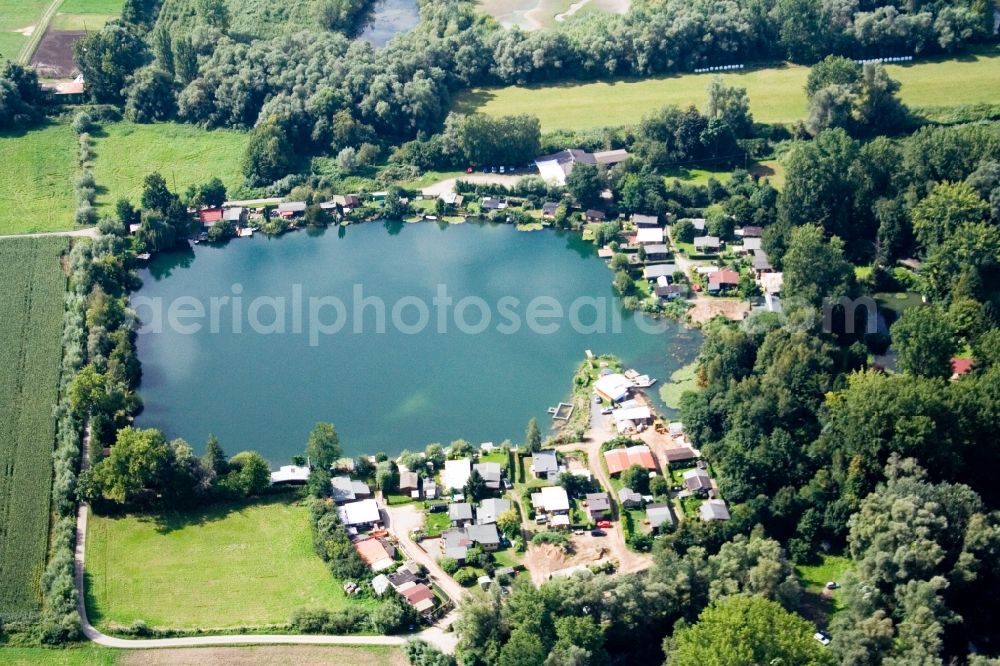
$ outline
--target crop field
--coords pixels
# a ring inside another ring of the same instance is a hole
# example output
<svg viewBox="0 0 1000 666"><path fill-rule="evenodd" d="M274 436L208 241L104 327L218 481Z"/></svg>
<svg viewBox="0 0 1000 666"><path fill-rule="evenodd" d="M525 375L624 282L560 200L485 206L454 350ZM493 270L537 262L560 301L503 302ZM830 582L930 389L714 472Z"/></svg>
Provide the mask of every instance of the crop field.
<svg viewBox="0 0 1000 666"><path fill-rule="evenodd" d="M0 0L0 59L16 60L21 50L28 41L50 0Z"/></svg>
<svg viewBox="0 0 1000 666"><path fill-rule="evenodd" d="M0 164L4 165L4 176L0 180L0 235L6 234L64 230L73 228L74 201L73 184L76 165L77 139L68 123L55 123L44 127L24 132L0 132Z"/></svg>
<svg viewBox="0 0 1000 666"><path fill-rule="evenodd" d="M456 96L455 110L463 112L481 111L495 116L528 113L539 116L543 131L586 129L634 124L657 108L668 105L703 107L712 74L688 74L640 80L624 80L589 83L563 83L552 85L471 90ZM900 95L904 102L914 108L941 105L955 106L997 102L996 91L1000 81L1000 51L994 49L952 60L918 62L910 65L887 65L890 75L902 83ZM809 71L805 66L788 66L727 74L722 79L728 84L747 88L754 119L759 122L784 123L804 118L806 114L805 82Z"/></svg>
<svg viewBox="0 0 1000 666"><path fill-rule="evenodd" d="M61 358L61 342L65 281L60 265L60 254L69 246L64 238L0 239L0 618L24 616L39 608L40 582L46 559L55 424L52 412L56 402Z"/></svg>
<svg viewBox="0 0 1000 666"><path fill-rule="evenodd" d="M289 33L304 29L316 29L318 6L322 0L299 0L295 2L274 2L270 0L226 0L231 19L230 34L266 39L272 37L276 34ZM156 25L170 28L174 31L189 31L202 23L197 11L198 0L165 0Z"/></svg>
<svg viewBox="0 0 1000 666"><path fill-rule="evenodd" d="M141 619L151 626L180 629L225 628L288 623L294 609L307 606L335 609L350 603L313 548L306 503L277 498L251 503L219 504L186 513L171 513L156 517L132 516L110 518L90 515L86 562L88 615L97 626L126 625Z"/></svg>
<svg viewBox="0 0 1000 666"><path fill-rule="evenodd" d="M183 191L188 185L204 183L217 175L231 190L243 181L238 167L249 137L246 133L224 130L209 131L195 126L176 123L140 124L122 122L108 125L94 137L96 157L93 170L98 187L98 204L113 204L119 197L126 197L137 203L140 194L144 177L154 171L160 172L174 191Z"/></svg>

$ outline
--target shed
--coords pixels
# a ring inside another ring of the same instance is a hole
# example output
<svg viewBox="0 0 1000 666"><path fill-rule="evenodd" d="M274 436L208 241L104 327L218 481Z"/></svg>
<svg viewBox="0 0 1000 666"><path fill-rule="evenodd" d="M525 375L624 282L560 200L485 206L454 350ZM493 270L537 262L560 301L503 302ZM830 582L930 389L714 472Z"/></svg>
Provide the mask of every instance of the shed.
<svg viewBox="0 0 1000 666"><path fill-rule="evenodd" d="M730 515L725 501L721 499L709 499L702 503L699 510L702 520L707 522L714 521L730 520Z"/></svg>
<svg viewBox="0 0 1000 666"><path fill-rule="evenodd" d="M448 511L450 520L454 525L459 526L472 522L473 518L473 510L471 504L464 502L450 504Z"/></svg>
<svg viewBox="0 0 1000 666"><path fill-rule="evenodd" d="M657 227L653 227L651 228L641 228L637 230L636 237L636 243L641 245L654 244L662 244L664 241L664 229Z"/></svg>
<svg viewBox="0 0 1000 666"><path fill-rule="evenodd" d="M632 215L631 219L637 228L649 228L660 227L657 215L636 214Z"/></svg>
<svg viewBox="0 0 1000 666"><path fill-rule="evenodd" d="M607 493L602 492L600 493L586 493L585 500L587 504L587 510L592 519L596 519L605 513L611 511L611 506L610 499Z"/></svg>
<svg viewBox="0 0 1000 666"><path fill-rule="evenodd" d="M642 505L642 497L640 493L634 491L626 487L622 487L618 492L619 500L624 508L636 508Z"/></svg>
<svg viewBox="0 0 1000 666"><path fill-rule="evenodd" d="M674 517L669 504L663 503L655 503L646 505L646 515L650 525L654 529L661 527L663 524L668 523L672 526L675 524Z"/></svg>

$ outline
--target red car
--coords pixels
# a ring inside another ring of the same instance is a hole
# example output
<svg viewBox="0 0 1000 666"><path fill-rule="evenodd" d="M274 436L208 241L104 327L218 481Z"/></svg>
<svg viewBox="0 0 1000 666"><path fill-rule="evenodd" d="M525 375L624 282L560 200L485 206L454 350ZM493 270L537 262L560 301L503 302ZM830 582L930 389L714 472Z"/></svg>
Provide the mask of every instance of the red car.
<svg viewBox="0 0 1000 666"><path fill-rule="evenodd" d="M602 520L597 522L597 527L600 528L611 528L612 525L610 521L604 520Z"/></svg>

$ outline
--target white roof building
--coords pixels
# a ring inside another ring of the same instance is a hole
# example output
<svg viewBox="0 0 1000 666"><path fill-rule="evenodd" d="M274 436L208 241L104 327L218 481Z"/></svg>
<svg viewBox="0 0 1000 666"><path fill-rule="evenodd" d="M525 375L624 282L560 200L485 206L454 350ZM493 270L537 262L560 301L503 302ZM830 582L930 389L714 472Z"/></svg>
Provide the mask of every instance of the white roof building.
<svg viewBox="0 0 1000 666"><path fill-rule="evenodd" d="M338 508L338 513L342 522L347 526L368 525L380 522L381 518L379 508L377 502L373 499L369 499L360 501L348 503Z"/></svg>
<svg viewBox="0 0 1000 666"><path fill-rule="evenodd" d="M594 390L599 396L612 402L619 402L627 398L630 390L633 386L632 381L627 378L622 374L614 373L600 376L594 383Z"/></svg>
<svg viewBox="0 0 1000 666"><path fill-rule="evenodd" d="M641 228L637 230L636 239L636 243L641 245L648 244L662 244L664 241L664 232L663 228L653 227L651 228Z"/></svg>
<svg viewBox="0 0 1000 666"><path fill-rule="evenodd" d="M547 513L569 512L569 499L565 489L560 486L548 486L540 489L542 504Z"/></svg>
<svg viewBox="0 0 1000 666"><path fill-rule="evenodd" d="M471 474L471 460L466 458L455 460L447 460L441 475L442 485L445 489L460 490L464 488Z"/></svg>
<svg viewBox="0 0 1000 666"><path fill-rule="evenodd" d="M307 481L310 473L309 467L305 466L288 465L286 466L281 466L278 471L271 472L270 478L271 484L305 482Z"/></svg>

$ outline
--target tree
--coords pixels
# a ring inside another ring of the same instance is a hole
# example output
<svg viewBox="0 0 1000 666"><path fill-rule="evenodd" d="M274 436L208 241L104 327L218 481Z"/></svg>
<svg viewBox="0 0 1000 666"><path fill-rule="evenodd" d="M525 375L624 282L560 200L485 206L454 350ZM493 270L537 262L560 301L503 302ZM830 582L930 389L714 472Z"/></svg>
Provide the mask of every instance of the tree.
<svg viewBox="0 0 1000 666"><path fill-rule="evenodd" d="M511 540L519 536L521 532L521 527L520 518L516 509L511 508L504 512L497 517L497 526L501 533Z"/></svg>
<svg viewBox="0 0 1000 666"><path fill-rule="evenodd" d="M270 466L264 458L257 452L243 451L232 457L228 463L231 470L227 476L227 481L231 487L243 496L250 496L259 494L268 488L270 484Z"/></svg>
<svg viewBox="0 0 1000 666"><path fill-rule="evenodd" d="M635 464L624 470L621 474L621 481L624 487L627 487L641 494L647 494L650 489L649 471L641 465Z"/></svg>
<svg viewBox="0 0 1000 666"><path fill-rule="evenodd" d="M230 16L228 7L225 0L198 0L197 13L202 22L209 26L217 29L222 32L226 32L230 24Z"/></svg>
<svg viewBox="0 0 1000 666"><path fill-rule="evenodd" d="M607 186L602 169L598 165L582 164L576 164L566 178L566 188L581 207L590 208L597 206L601 200L601 193Z"/></svg>
<svg viewBox="0 0 1000 666"><path fill-rule="evenodd" d="M0 129L24 128L41 121L44 111L44 106L49 102L49 97L39 85L37 72L33 69L28 69L13 62L7 62L0 73ZM74 120L74 128L78 134L88 130L75 128L79 125Z"/></svg>
<svg viewBox="0 0 1000 666"><path fill-rule="evenodd" d="M133 76L126 90L125 118L133 122L146 123L170 119L175 115L177 108L172 74L155 67L146 67L137 71Z"/></svg>
<svg viewBox="0 0 1000 666"><path fill-rule="evenodd" d="M120 104L124 99L124 93L128 79L147 59L147 51L144 43L131 27L118 21L111 21L101 30L83 37L73 44L74 61L86 81L86 91L95 102Z"/></svg>
<svg viewBox="0 0 1000 666"><path fill-rule="evenodd" d="M384 495L398 493L400 480L399 471L395 462L387 460L378 463L375 475L375 483L378 488Z"/></svg>
<svg viewBox="0 0 1000 666"><path fill-rule="evenodd" d="M153 429L136 429L132 427L126 427L118 432L115 444L111 449L110 455L97 463L93 468L93 477L103 497L120 504L130 503L137 499L142 492L159 487L167 473L170 453L166 440L160 431Z"/></svg>
<svg viewBox="0 0 1000 666"><path fill-rule="evenodd" d="M907 309L890 330L893 341L893 348L898 352L898 366L903 371L916 376L948 378L952 373L951 359L957 352L957 344L951 322L946 314L937 306L926 306Z"/></svg>
<svg viewBox="0 0 1000 666"><path fill-rule="evenodd" d="M708 89L708 99L706 115L710 120L717 119L723 123L732 133L736 137L744 138L752 135L753 123L748 96L745 88L725 85L721 76L717 76L712 79Z"/></svg>
<svg viewBox="0 0 1000 666"><path fill-rule="evenodd" d="M914 235L927 251L946 241L961 225L980 222L986 219L989 213L989 206L967 182L948 183L943 182L934 185L930 193L912 209L912 220Z"/></svg>
<svg viewBox="0 0 1000 666"><path fill-rule="evenodd" d="M860 82L862 75L862 66L847 57L830 55L811 67L805 88L807 96L810 99L823 89L832 85L852 87Z"/></svg>
<svg viewBox="0 0 1000 666"><path fill-rule="evenodd" d="M578 617L570 616L555 619L556 641L546 661L546 666L599 666L608 662L608 656L604 646L604 633L591 616Z"/></svg>
<svg viewBox="0 0 1000 666"><path fill-rule="evenodd" d="M540 123L536 117L527 115L507 116L495 118L482 113L474 113L461 118L455 130L455 140L467 163L474 165L519 165L530 161L536 157L540 149Z"/></svg>
<svg viewBox="0 0 1000 666"><path fill-rule="evenodd" d="M213 178L197 187L191 200L192 205L199 206L220 207L227 200L227 191L223 182L217 176Z"/></svg>
<svg viewBox="0 0 1000 666"><path fill-rule="evenodd" d="M403 651L412 666L456 666L456 662L454 657L443 653L423 640L410 639L403 647Z"/></svg>
<svg viewBox="0 0 1000 666"><path fill-rule="evenodd" d="M681 243L692 243L696 234L696 230L693 223L690 219L680 219L672 226L672 236L675 241Z"/></svg>
<svg viewBox="0 0 1000 666"><path fill-rule="evenodd" d="M649 493L655 497L669 497L670 487L669 483L664 476L657 476L649 481Z"/></svg>
<svg viewBox="0 0 1000 666"><path fill-rule="evenodd" d="M808 225L793 229L786 255L783 260L784 276L784 294L790 297L819 308L826 300L852 295L855 285L853 268L844 257L843 244L836 235L825 241L823 231L819 226Z"/></svg>
<svg viewBox="0 0 1000 666"><path fill-rule="evenodd" d="M313 466L328 469L332 467L342 456L338 433L332 423L324 422L318 422L310 433L307 443L306 454Z"/></svg>
<svg viewBox="0 0 1000 666"><path fill-rule="evenodd" d="M497 662L497 666L542 666L546 657L546 651L538 635L526 627L518 627L511 634L508 640L501 649Z"/></svg>
<svg viewBox="0 0 1000 666"><path fill-rule="evenodd" d="M217 477L223 477L228 471L228 463L223 450L218 439L214 434L210 434L206 444L206 449L202 459L204 466L215 473Z"/></svg>
<svg viewBox="0 0 1000 666"><path fill-rule="evenodd" d="M143 210L150 211L154 211L162 214L167 212L174 200L174 196L169 190L165 180L161 174L156 172L148 174L144 179L141 200L141 206Z"/></svg>
<svg viewBox="0 0 1000 666"><path fill-rule="evenodd" d="M743 666L747 664L778 664L810 666L820 666L834 663L828 653L812 637L814 630L811 624L799 616L784 609L777 603L760 597L736 595L724 598L710 606L700 614L695 624L678 628L663 644L669 666L703 666L708 663L718 666Z"/></svg>
<svg viewBox="0 0 1000 666"><path fill-rule="evenodd" d="M425 448L424 455L425 460L433 464L433 469L436 471L442 469L444 466L446 458L443 447L438 443L432 443Z"/></svg>
<svg viewBox="0 0 1000 666"><path fill-rule="evenodd" d="M525 445L528 452L536 452L541 451L542 439L536 418L532 417L528 423L525 439Z"/></svg>
<svg viewBox="0 0 1000 666"><path fill-rule="evenodd" d="M241 168L243 174L252 186L269 184L288 174L293 168L296 160L295 145L277 115L271 114L256 126L251 132L243 158Z"/></svg>
<svg viewBox="0 0 1000 666"><path fill-rule="evenodd" d="M487 494L486 482L477 470L473 468L463 490L466 500L471 503L479 501Z"/></svg>

